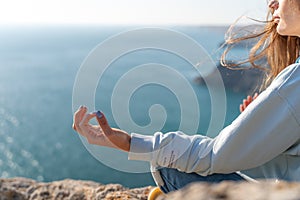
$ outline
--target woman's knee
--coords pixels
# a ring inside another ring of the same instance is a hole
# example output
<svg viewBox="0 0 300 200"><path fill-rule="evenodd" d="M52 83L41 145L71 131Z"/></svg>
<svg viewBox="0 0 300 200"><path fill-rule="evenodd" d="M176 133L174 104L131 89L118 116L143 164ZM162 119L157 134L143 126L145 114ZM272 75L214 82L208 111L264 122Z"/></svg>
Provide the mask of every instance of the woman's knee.
<svg viewBox="0 0 300 200"><path fill-rule="evenodd" d="M159 168L161 169L156 169L152 174L153 177L155 182L160 189L165 193L167 193L171 191L178 190L174 182L174 178L176 177L176 169L166 168Z"/></svg>
<svg viewBox="0 0 300 200"><path fill-rule="evenodd" d="M214 174L206 176L202 176L196 173L189 173L178 171L177 169L165 168L159 168L161 169L157 169L157 171L153 173L153 177L158 186L166 193L172 191L177 190L191 183L196 182L206 182L217 183L225 180L238 181L244 180L241 176L236 173L226 174Z"/></svg>
<svg viewBox="0 0 300 200"><path fill-rule="evenodd" d="M156 171L152 173L154 179L156 183L161 189L162 191L166 193L177 190L183 187L189 183L194 181L189 180L189 176L192 175L184 172L181 172L176 169L168 168L161 168Z"/></svg>

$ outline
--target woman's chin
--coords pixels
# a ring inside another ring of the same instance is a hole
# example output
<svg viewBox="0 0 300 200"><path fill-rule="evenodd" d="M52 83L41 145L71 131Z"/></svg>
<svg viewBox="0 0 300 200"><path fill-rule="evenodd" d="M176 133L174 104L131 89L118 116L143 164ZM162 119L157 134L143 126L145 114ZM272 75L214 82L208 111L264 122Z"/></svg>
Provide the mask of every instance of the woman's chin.
<svg viewBox="0 0 300 200"><path fill-rule="evenodd" d="M294 30L291 30L290 28L290 30L285 26L278 24L276 28L278 34L284 36L298 36L298 38L300 33L298 33Z"/></svg>
<svg viewBox="0 0 300 200"><path fill-rule="evenodd" d="M278 34L284 36L285 36L289 35L285 29L286 28L283 28L279 25L281 24L278 24L276 29Z"/></svg>

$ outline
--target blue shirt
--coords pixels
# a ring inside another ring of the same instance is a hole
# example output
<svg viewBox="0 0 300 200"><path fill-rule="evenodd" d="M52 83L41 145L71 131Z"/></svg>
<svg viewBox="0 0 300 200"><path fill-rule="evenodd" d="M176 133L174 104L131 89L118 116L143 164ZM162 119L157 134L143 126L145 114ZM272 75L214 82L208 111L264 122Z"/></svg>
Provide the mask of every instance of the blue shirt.
<svg viewBox="0 0 300 200"><path fill-rule="evenodd" d="M200 135L189 136L179 131L163 134L159 132L155 133L154 136L148 136L132 133L131 145L128 159L150 161L153 170L157 167L164 167L175 168L181 171L188 172L195 172L201 175L207 175L215 173L225 173L240 172L243 174L255 179L281 179L291 181L300 181L300 71L300 64L296 63L287 67L279 73L270 86L263 92L228 126L223 129L215 139ZM296 62L300 61L299 57Z"/></svg>

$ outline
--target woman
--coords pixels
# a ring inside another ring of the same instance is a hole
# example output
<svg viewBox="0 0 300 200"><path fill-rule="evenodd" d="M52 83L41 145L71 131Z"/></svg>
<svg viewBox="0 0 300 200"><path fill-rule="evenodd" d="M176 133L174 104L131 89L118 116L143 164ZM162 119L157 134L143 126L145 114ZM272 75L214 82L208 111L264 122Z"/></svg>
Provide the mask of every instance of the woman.
<svg viewBox="0 0 300 200"><path fill-rule="evenodd" d="M111 128L102 112L87 113L87 108L82 106L75 112L73 128L87 139L89 143L104 146L120 149L129 152L129 159L150 161L154 179L163 192L167 193L180 188L191 182L200 181L218 182L224 180L282 179L289 181L300 181L300 94L300 64L295 63L299 55L300 17L300 0L279 0L268 3L273 16L272 20L267 23L262 33L231 41L235 42L249 38L261 36L260 42L252 48L248 61L257 67L254 61L267 57L270 68L266 69L268 74L266 81L268 87L253 100L249 97L241 107L242 113L228 126L223 129L216 138L212 139L201 135L187 136L181 132L157 133L152 136L139 135L134 133L130 135L123 130ZM100 126L93 126L88 122L96 116Z"/></svg>

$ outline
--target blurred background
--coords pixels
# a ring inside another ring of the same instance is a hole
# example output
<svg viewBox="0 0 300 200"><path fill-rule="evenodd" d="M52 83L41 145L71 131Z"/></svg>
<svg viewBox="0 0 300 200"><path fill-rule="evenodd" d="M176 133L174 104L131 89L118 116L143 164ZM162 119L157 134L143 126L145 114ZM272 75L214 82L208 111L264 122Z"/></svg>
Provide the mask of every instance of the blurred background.
<svg viewBox="0 0 300 200"><path fill-rule="evenodd" d="M119 183L129 187L136 187L154 184L150 174L146 173L139 174L122 172L105 165L97 160L87 151L77 134L72 129L72 92L77 73L82 63L91 50L104 40L118 33L138 28L149 27L159 27L166 28L180 32L192 38L202 46L212 58L217 66L223 49L220 48L229 25L243 15L264 20L267 5L264 0L242 1L236 0L220 1L188 0L184 1L174 0L159 1L155 0L114 0L110 1L94 0L30 0L24 1L12 0L1 2L0 11L0 177L4 178L20 176L31 178L40 181L52 181L66 178L92 180L104 183ZM95 101L97 107L105 112L112 126L116 126L111 111L109 98L112 93L112 87L116 82L120 74L139 64L154 62L172 66L178 70L189 80L194 89L198 99L201 112L201 119L199 123L199 133L204 135L207 130L211 113L209 92L195 72L192 66L176 57L159 52L143 51L121 59L113 65L107 73L106 81L99 83ZM141 125L147 125L149 121L148 110L151 105L159 103L164 106L168 114L168 118L162 131L166 132L178 129L180 121L180 107L174 95L165 88L154 86L147 86L133 95L131 111L132 119ZM225 79L227 106L225 126L231 122L239 113L239 104L244 97L251 92L249 85L235 84L234 80L240 81L241 77L237 74ZM231 55L234 59L246 56L244 48L236 48ZM240 26L250 21L239 20Z"/></svg>

